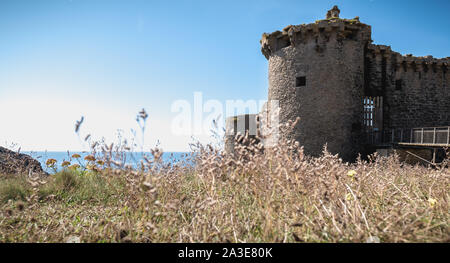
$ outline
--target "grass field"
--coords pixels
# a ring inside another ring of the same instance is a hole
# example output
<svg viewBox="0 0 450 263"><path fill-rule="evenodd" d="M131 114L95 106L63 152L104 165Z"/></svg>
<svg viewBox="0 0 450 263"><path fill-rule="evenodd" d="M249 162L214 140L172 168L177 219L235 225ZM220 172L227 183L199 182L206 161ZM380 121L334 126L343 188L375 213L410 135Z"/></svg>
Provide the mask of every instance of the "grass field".
<svg viewBox="0 0 450 263"><path fill-rule="evenodd" d="M161 162L161 151L153 151L154 159L143 162L139 169L121 166L119 161L114 161L105 154L93 154L86 168L65 164L66 168L46 178L23 176L0 176L0 242L253 242L365 242L371 240L385 242L450 242L449 202L450 170L446 164L436 168L401 163L396 156L386 157L373 156L367 161L358 160L355 164L344 163L336 156L332 155L325 150L322 156L315 158L304 156L303 151L297 144L285 143L270 151L261 152L258 146L238 149L239 158L220 155L219 151L210 146L199 146L191 165L184 163L171 164Z"/></svg>

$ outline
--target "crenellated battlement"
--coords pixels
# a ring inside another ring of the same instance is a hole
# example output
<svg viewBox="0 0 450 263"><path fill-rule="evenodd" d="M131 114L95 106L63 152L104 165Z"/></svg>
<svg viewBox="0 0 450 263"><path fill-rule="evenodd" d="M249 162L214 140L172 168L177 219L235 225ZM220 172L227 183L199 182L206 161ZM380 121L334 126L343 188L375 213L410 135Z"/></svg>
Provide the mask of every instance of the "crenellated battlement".
<svg viewBox="0 0 450 263"><path fill-rule="evenodd" d="M343 19L334 17L329 19L319 20L312 24L290 25L286 27L281 31L277 31L269 34L268 33L264 33L260 42L262 52L267 59L275 52L283 48L290 46L295 46L307 43L311 41L316 41L320 38L324 44L334 39L340 41L344 40L365 41L371 42L371 27L359 21L359 17L352 19Z"/></svg>
<svg viewBox="0 0 450 263"><path fill-rule="evenodd" d="M366 57L370 59L374 59L376 61L382 61L383 59L392 66L395 71L402 71L406 72L410 70L417 72L427 72L431 69L433 72L442 71L446 72L450 64L450 57L442 58L434 58L433 56L417 57L410 54L404 55L401 54L392 50L390 46L382 45L369 44L367 48Z"/></svg>

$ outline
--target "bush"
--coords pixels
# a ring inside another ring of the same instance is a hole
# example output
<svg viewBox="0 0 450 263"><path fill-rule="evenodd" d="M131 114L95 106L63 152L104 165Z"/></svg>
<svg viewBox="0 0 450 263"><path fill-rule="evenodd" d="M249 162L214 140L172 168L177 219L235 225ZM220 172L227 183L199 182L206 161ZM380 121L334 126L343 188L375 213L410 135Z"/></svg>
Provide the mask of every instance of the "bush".
<svg viewBox="0 0 450 263"><path fill-rule="evenodd" d="M52 176L48 183L39 190L39 196L41 199L48 196L53 195L58 195L69 194L75 189L79 186L79 181L78 176L75 172L68 170L64 170L53 175Z"/></svg>
<svg viewBox="0 0 450 263"><path fill-rule="evenodd" d="M31 192L31 188L24 176L20 176L8 177L3 176L0 180L0 202L6 202L9 200L25 200L29 196Z"/></svg>
<svg viewBox="0 0 450 263"><path fill-rule="evenodd" d="M116 195L118 191L117 188L121 188L123 184L121 183L119 178L112 180L94 172L82 173L75 171L66 169L57 173L56 173L50 181L39 190L39 196L41 200L51 195L57 198L72 202L92 201L107 202L112 197Z"/></svg>

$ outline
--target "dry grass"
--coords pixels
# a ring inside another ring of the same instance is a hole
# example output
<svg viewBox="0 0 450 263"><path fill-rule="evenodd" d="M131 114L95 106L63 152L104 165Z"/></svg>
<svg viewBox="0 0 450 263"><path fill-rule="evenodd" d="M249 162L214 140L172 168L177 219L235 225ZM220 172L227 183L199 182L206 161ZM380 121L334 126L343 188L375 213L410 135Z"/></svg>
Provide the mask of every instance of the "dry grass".
<svg viewBox="0 0 450 263"><path fill-rule="evenodd" d="M449 242L449 195L450 169L444 165L436 169L422 166L413 166L399 162L396 156L385 158L373 156L370 161L359 160L353 164L345 163L325 150L322 156L315 158L306 157L297 143L283 142L276 148L262 152L259 146L238 149L239 157L225 156L215 147L198 145L190 163L164 163L161 159L161 151L156 149L137 169L132 169L119 160L125 148L116 148L114 155L112 146L96 146L100 151L93 151L96 160L101 162L90 161L90 166L63 170L47 178L1 177L0 186L0 242L64 242L70 237L79 237L82 242L364 242L370 237L377 237L383 242Z"/></svg>
<svg viewBox="0 0 450 263"><path fill-rule="evenodd" d="M449 159L438 167L413 166L399 161L398 156L385 157L371 156L368 161L360 160L352 164L346 163L325 149L319 158L306 157L297 142L282 140L277 147L263 151L261 144L236 148L237 156L226 155L213 145L193 145L194 153L181 162L163 162L161 149L154 149L149 156L137 156L134 167L129 165L129 154L137 146L122 140L115 144L107 145L103 142L91 142L89 134L85 140L91 144L92 154L86 157L86 164L82 163L79 155L73 155L72 159L62 164L65 168L58 172L53 158L46 163L56 172L46 178L27 176L0 176L0 242L65 242L69 240L85 242L364 242L378 239L382 242L450 242L449 208L450 178ZM143 110L138 117L143 133L147 116ZM292 128L296 122L292 123L285 128ZM77 124L77 133L82 121Z"/></svg>

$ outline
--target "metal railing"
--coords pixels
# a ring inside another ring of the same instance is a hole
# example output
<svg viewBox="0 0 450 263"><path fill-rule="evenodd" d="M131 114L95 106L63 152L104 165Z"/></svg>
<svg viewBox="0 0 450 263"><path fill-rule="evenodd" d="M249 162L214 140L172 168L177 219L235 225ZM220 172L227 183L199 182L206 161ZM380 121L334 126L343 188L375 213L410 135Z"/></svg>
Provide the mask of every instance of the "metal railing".
<svg viewBox="0 0 450 263"><path fill-rule="evenodd" d="M444 127L426 127L422 128L402 129L388 129L380 131L370 131L366 132L366 142L370 144L385 144L400 143L405 144L428 145L439 145L450 146L450 126L446 126Z"/></svg>

